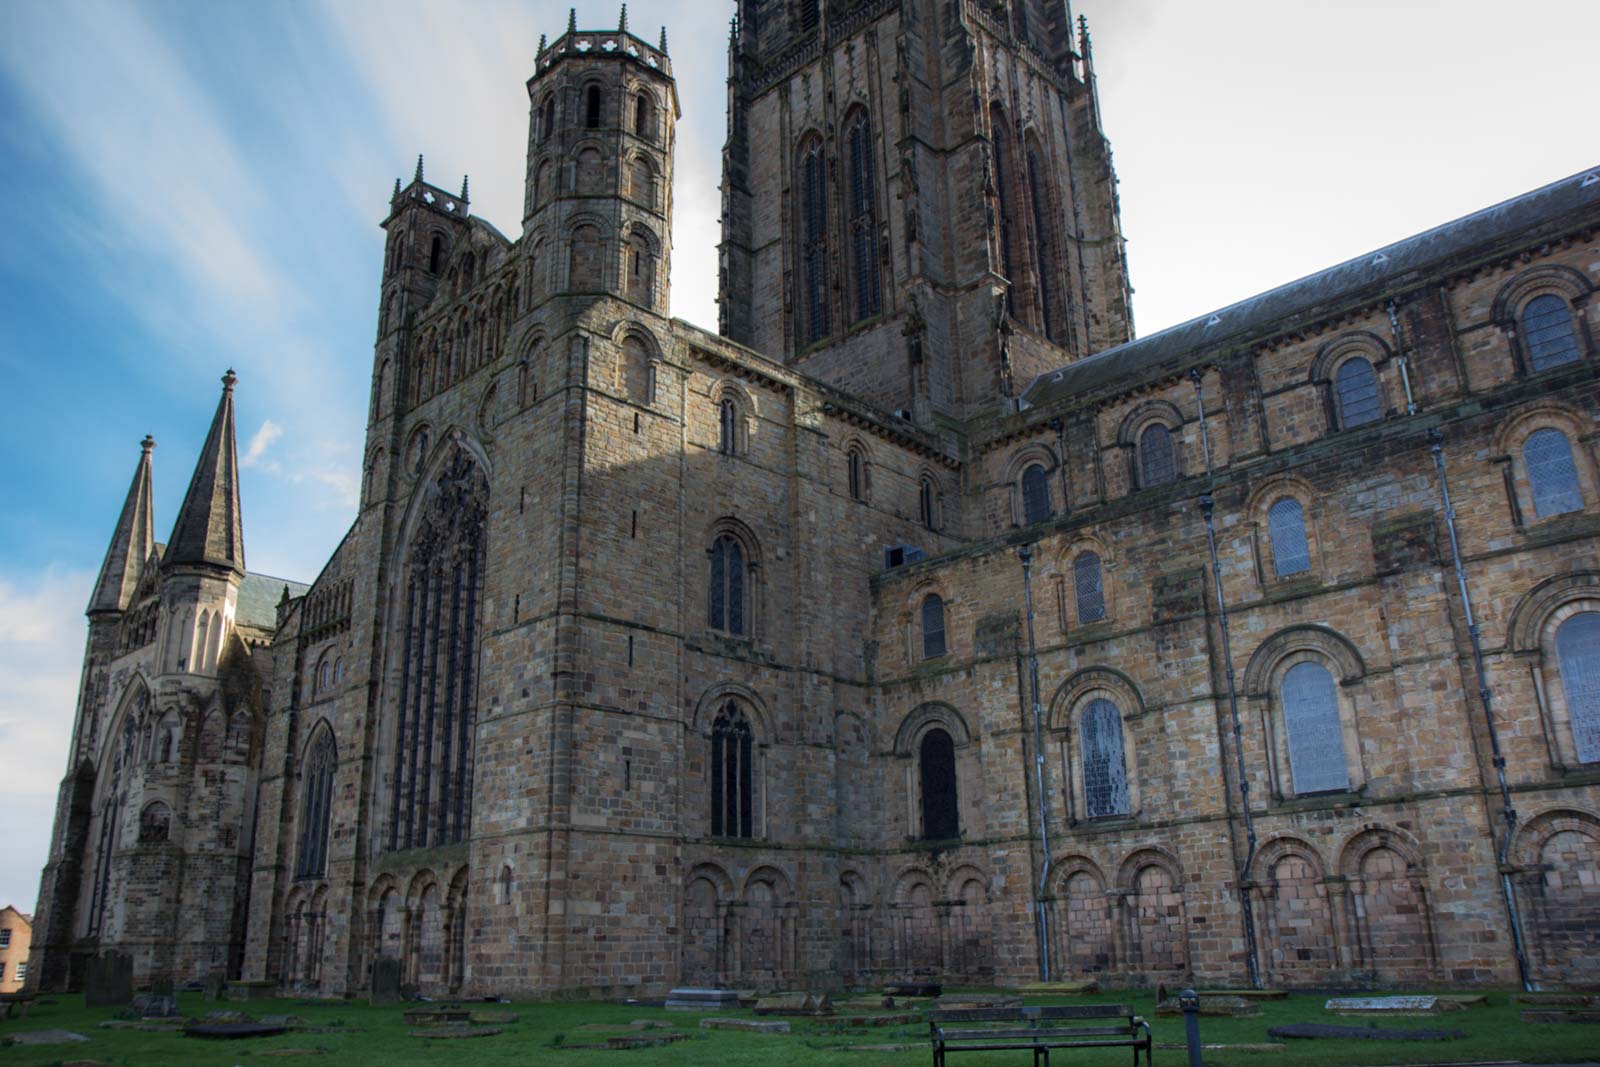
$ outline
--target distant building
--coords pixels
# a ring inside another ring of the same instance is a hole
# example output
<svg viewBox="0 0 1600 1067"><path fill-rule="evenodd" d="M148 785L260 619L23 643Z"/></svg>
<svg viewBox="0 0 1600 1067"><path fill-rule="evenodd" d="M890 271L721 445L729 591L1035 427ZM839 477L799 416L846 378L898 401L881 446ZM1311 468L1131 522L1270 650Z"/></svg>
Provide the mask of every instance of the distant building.
<svg viewBox="0 0 1600 1067"><path fill-rule="evenodd" d="M32 917L19 911L13 906L8 905L0 909L0 994L20 992L26 979L32 932Z"/></svg>
<svg viewBox="0 0 1600 1067"><path fill-rule="evenodd" d="M392 956L425 994L660 995L677 983L759 988L861 986L918 974L987 985L1049 976L1132 983L1419 986L1600 982L1600 170L1568 178L1162 332L1134 340L1110 146L1102 133L1089 36L1059 0L742 0L732 33L719 264L721 337L671 317L667 306L677 100L666 42L576 25L530 54L526 203L514 239L470 213L467 189L397 180L386 217L359 517L308 590L245 570L230 374L169 544L155 544L147 443L92 598L84 679L41 896L36 986L67 988L92 952L129 951L140 980L226 973L332 996L365 988L375 959ZM1227 181L1173 159L1172 181Z"/></svg>

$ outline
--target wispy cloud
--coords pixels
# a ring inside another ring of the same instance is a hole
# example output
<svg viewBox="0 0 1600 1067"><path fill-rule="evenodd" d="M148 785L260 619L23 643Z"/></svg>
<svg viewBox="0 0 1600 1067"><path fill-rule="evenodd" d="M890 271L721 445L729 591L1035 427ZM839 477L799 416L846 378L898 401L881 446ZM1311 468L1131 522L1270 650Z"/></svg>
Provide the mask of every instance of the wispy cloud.
<svg viewBox="0 0 1600 1067"><path fill-rule="evenodd" d="M0 865L0 905L11 902L26 911L32 911L40 872L47 856L58 784L65 772L68 745L74 715L85 630L82 609L94 581L94 573L53 566L31 579L11 581L0 579L0 749L10 754L0 781L0 838L6 841L7 861Z"/></svg>
<svg viewBox="0 0 1600 1067"><path fill-rule="evenodd" d="M241 463L245 467L253 467L261 460L272 446L283 435L283 428L272 420L266 419L251 439Z"/></svg>

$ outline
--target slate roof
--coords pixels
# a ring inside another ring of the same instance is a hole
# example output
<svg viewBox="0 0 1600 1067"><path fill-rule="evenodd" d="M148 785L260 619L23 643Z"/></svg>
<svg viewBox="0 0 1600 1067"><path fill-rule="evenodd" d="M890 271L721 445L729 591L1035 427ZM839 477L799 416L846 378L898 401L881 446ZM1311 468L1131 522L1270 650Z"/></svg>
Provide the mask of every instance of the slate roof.
<svg viewBox="0 0 1600 1067"><path fill-rule="evenodd" d="M1408 276L1443 269L1506 240L1558 232L1571 218L1600 208L1600 166L1521 195L1170 328L1102 352L1037 377L1023 394L1026 405L1037 407L1099 390L1123 379L1133 379L1167 361L1270 330L1272 325L1340 298L1351 299L1368 292L1376 294L1403 281Z"/></svg>
<svg viewBox="0 0 1600 1067"><path fill-rule="evenodd" d="M255 573L247 573L241 582L237 594L235 620L237 625L273 631L277 625L276 609L286 586L291 598L302 596L311 588L307 584Z"/></svg>

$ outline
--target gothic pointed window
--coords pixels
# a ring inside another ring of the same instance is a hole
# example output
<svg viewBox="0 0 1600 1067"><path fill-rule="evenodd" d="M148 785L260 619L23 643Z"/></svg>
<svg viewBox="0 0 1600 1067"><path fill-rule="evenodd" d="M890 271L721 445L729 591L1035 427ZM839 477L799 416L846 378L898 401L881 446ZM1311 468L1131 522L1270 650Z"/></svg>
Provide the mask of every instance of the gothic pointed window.
<svg viewBox="0 0 1600 1067"><path fill-rule="evenodd" d="M296 865L296 878L320 877L326 874L330 820L336 762L336 750L331 731L320 729L309 749L301 778L301 820Z"/></svg>
<svg viewBox="0 0 1600 1067"><path fill-rule="evenodd" d="M929 840L950 840L960 836L957 773L953 739L947 731L941 728L927 730L921 741L918 754L923 839Z"/></svg>
<svg viewBox="0 0 1600 1067"><path fill-rule="evenodd" d="M921 603L922 653L924 660L944 656L947 650L945 635L945 614L943 599L938 594L928 594Z"/></svg>
<svg viewBox="0 0 1600 1067"><path fill-rule="evenodd" d="M1311 565L1303 507L1294 497L1284 497L1275 502L1268 511L1268 526L1276 577L1283 578L1308 571Z"/></svg>
<svg viewBox="0 0 1600 1067"><path fill-rule="evenodd" d="M708 624L712 629L735 635L743 635L747 633L746 569L747 565L743 547L737 539L725 533L714 541L710 551L710 580L708 594Z"/></svg>
<svg viewBox="0 0 1600 1067"><path fill-rule="evenodd" d="M1363 357L1357 356L1349 359L1340 365L1336 377L1340 426L1347 429L1377 421L1383 416L1376 374L1372 364Z"/></svg>
<svg viewBox="0 0 1600 1067"><path fill-rule="evenodd" d="M553 94L544 101L542 110L541 131L541 142L547 142L555 135L555 124L556 102Z"/></svg>
<svg viewBox="0 0 1600 1067"><path fill-rule="evenodd" d="M1570 442L1558 429L1544 428L1530 434L1522 448L1536 517L1541 518L1579 510L1583 507L1582 495Z"/></svg>
<svg viewBox="0 0 1600 1067"><path fill-rule="evenodd" d="M401 571L398 610L401 623L393 658L400 670L390 781L389 848L400 849L456 843L465 840L470 828L476 684L486 552L489 481L470 453L458 446L432 484L425 487Z"/></svg>
<svg viewBox="0 0 1600 1067"><path fill-rule="evenodd" d="M711 737L711 832L712 836L750 838L754 836L754 778L752 765L754 753L753 734L749 719L736 703L729 701L719 710L713 725Z"/></svg>
<svg viewBox="0 0 1600 1067"><path fill-rule="evenodd" d="M800 171L801 279L803 295L799 335L803 344L808 345L824 339L830 332L828 300L827 255L826 177L821 138L814 138L800 153Z"/></svg>
<svg viewBox="0 0 1600 1067"><path fill-rule="evenodd" d="M865 480L866 476L864 456L858 447L852 447L847 450L847 470L849 494L852 500L860 501L865 499Z"/></svg>
<svg viewBox="0 0 1600 1067"><path fill-rule="evenodd" d="M1005 297L1007 313L1015 315L1014 289L1017 281L1014 266L1013 223L1010 200L1008 146L1009 133L1004 112L996 106L991 111L991 157L996 219L1000 248L1001 268L1008 284Z"/></svg>
<svg viewBox="0 0 1600 1067"><path fill-rule="evenodd" d="M1556 631L1555 644L1560 675L1578 760L1583 763L1600 762L1600 613L1590 611L1573 615L1564 621Z"/></svg>
<svg viewBox="0 0 1600 1067"><path fill-rule="evenodd" d="M925 477L920 480L918 498L919 520L926 529L933 530L937 529L937 520L936 507L937 501L935 488L931 480Z"/></svg>
<svg viewBox="0 0 1600 1067"><path fill-rule="evenodd" d="M1103 621L1107 613L1102 581L1102 567L1100 558L1094 551L1084 551L1073 560L1073 583L1079 625Z"/></svg>
<svg viewBox="0 0 1600 1067"><path fill-rule="evenodd" d="M1318 662L1304 661L1294 665L1284 674L1281 686L1283 726L1286 735L1293 789L1298 794L1343 790L1350 787L1335 681L1329 671Z"/></svg>
<svg viewBox="0 0 1600 1067"><path fill-rule="evenodd" d="M730 397L724 396L718 404L719 424L719 451L725 455L736 455L738 450L739 413L737 403Z"/></svg>
<svg viewBox="0 0 1600 1067"><path fill-rule="evenodd" d="M429 272L437 274L442 266L443 256L443 244L441 236L435 235L432 239L430 247L429 264Z"/></svg>
<svg viewBox="0 0 1600 1067"><path fill-rule="evenodd" d="M1116 705L1109 700L1101 698L1091 702L1082 715L1079 726L1085 817L1094 818L1127 814L1130 809L1121 715Z"/></svg>
<svg viewBox="0 0 1600 1067"><path fill-rule="evenodd" d="M1039 147L1030 141L1026 152L1027 172L1038 266L1039 300L1042 317L1041 326L1045 335L1056 341L1055 310L1052 305L1055 295L1057 265L1047 176L1043 169Z"/></svg>
<svg viewBox="0 0 1600 1067"><path fill-rule="evenodd" d="M1021 487L1024 525L1030 525L1045 521L1050 518L1052 513L1047 473L1041 464L1031 464L1023 472L1021 479Z"/></svg>
<svg viewBox="0 0 1600 1067"><path fill-rule="evenodd" d="M855 321L860 321L878 313L880 309L880 281L876 253L875 184L869 119L864 109L858 109L848 121L846 137L849 172L849 233Z"/></svg>
<svg viewBox="0 0 1600 1067"><path fill-rule="evenodd" d="M1530 300L1522 312L1522 328L1531 368L1535 373L1578 360L1580 356L1570 306L1563 298L1545 293Z"/></svg>
<svg viewBox="0 0 1600 1067"><path fill-rule="evenodd" d="M586 127L591 129L598 128L601 123L601 89L596 85L591 85L586 91L585 122Z"/></svg>
<svg viewBox="0 0 1600 1067"><path fill-rule="evenodd" d="M1170 483L1176 479L1176 470L1174 449L1169 429L1163 424L1153 423L1142 432L1139 439L1140 487L1146 488Z"/></svg>

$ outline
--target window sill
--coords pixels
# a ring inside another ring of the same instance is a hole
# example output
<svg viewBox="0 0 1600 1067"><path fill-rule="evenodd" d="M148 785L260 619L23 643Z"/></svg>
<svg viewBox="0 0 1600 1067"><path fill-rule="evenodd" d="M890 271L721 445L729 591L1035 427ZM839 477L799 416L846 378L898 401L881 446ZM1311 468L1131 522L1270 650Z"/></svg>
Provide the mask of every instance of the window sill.
<svg viewBox="0 0 1600 1067"><path fill-rule="evenodd" d="M964 846L965 840L964 831L962 834L951 838L934 839L922 837L907 837L905 841L908 848L920 851L944 851Z"/></svg>
<svg viewBox="0 0 1600 1067"><path fill-rule="evenodd" d="M1310 793L1281 795L1275 798L1275 807L1281 811L1316 810L1343 806L1354 807L1364 801L1364 786L1354 790L1349 789Z"/></svg>

